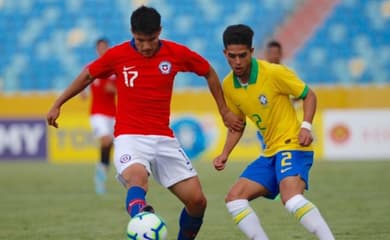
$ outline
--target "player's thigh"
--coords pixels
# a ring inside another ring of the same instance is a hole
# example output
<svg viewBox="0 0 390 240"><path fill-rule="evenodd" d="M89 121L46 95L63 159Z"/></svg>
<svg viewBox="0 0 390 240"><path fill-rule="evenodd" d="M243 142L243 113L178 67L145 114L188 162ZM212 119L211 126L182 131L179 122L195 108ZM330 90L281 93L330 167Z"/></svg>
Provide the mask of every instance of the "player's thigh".
<svg viewBox="0 0 390 240"><path fill-rule="evenodd" d="M140 184L145 184L149 175L151 172L151 163L155 154L156 140L152 137L143 136L139 135L121 135L116 137L114 141L114 164L116 168L117 172L126 183L127 187Z"/></svg>
<svg viewBox="0 0 390 240"><path fill-rule="evenodd" d="M239 199L245 199L252 200L259 197L268 195L269 191L261 184L257 182L250 180L246 178L239 178L229 191L225 199L226 202L228 202Z"/></svg>
<svg viewBox="0 0 390 240"><path fill-rule="evenodd" d="M149 175L147 170L144 165L143 165L139 163L134 163L126 168L121 174L122 179L123 178L126 188L129 188L133 186L139 186L146 190L147 192L148 188L148 179Z"/></svg>
<svg viewBox="0 0 390 240"><path fill-rule="evenodd" d="M282 197L282 201L288 200L288 199L296 194L303 193L304 189L308 189L309 183L309 174L311 167L313 163L313 151L284 151L278 153L276 157L275 171L276 173L278 182L280 186L280 190Z"/></svg>
<svg viewBox="0 0 390 240"><path fill-rule="evenodd" d="M279 187L276 178L274 162L274 157L267 157L261 156L256 160L249 164L240 176L240 178L230 191L227 197L227 201L234 199L244 198L250 200L262 196L273 199L279 192Z"/></svg>
<svg viewBox="0 0 390 240"><path fill-rule="evenodd" d="M178 183L184 180L197 176L197 173L190 160L187 156L184 151L180 146L176 138L160 136L156 150L156 155L151 165L152 173L156 181L160 183L163 187L169 188Z"/></svg>
<svg viewBox="0 0 390 240"><path fill-rule="evenodd" d="M281 199L284 204L287 201L292 197L298 194L303 194L305 187L305 183L300 176L291 176L284 178L280 183L280 189Z"/></svg>

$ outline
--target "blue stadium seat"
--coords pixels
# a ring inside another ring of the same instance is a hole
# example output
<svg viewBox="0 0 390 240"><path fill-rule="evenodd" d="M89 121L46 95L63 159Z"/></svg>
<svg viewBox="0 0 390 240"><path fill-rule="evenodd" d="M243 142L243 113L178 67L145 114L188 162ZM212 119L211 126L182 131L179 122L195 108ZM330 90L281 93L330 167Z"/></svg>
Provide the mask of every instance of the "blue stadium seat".
<svg viewBox="0 0 390 240"><path fill-rule="evenodd" d="M3 81L3 91L34 91L61 90L66 87L82 68L96 57L94 46L96 40L101 37L107 37L113 45L129 39L129 16L134 7L131 1L80 0L74 1L48 0L32 0L28 1L4 1L0 7L0 55L0 77ZM390 16L388 2L384 0L367 1L363 0L346 0L339 3L325 22L289 63L304 80L316 84L365 84L390 82L390 30ZM298 1L283 0L279 1L263 0L236 1L230 0L172 0L168 1L150 0L149 5L156 7L163 16L163 37L187 45L202 54L213 64L220 76L226 75L229 68L223 55L222 32L227 25L241 23L247 24L255 30L255 47L260 49L295 8ZM205 88L206 82L191 74L180 74L176 83L177 88Z"/></svg>
<svg viewBox="0 0 390 240"><path fill-rule="evenodd" d="M329 18L325 22L316 32L316 33L296 56L292 61L295 70L309 82L317 84L344 84L346 85L357 84L390 83L390 30L390 15L382 4L389 4L388 1L377 0L373 1L357 0L351 0L349 1L341 1L336 7ZM310 58L317 49L321 49L327 53L323 62L323 67L315 66Z"/></svg>
<svg viewBox="0 0 390 240"><path fill-rule="evenodd" d="M32 0L30 1L5 1L0 8L0 31L5 33L0 36L1 44L0 49L3 56L0 61L0 76L6 81L3 85L5 91L30 91L61 90L68 85L82 67L95 58L94 44L96 39L103 36L108 38L113 45L129 39L129 18L131 11L134 7L130 1L81 0L75 1L47 0ZM272 34L277 25L281 23L293 6L292 1L282 1L278 2L266 0L234 1L218 0L214 1L200 0L178 0L166 1L150 0L149 4L155 7L161 12L163 19L163 37L185 44L198 51L211 61L221 76L230 71L222 54L222 32L227 24L246 23L255 29L255 42L260 45ZM205 87L207 82L190 74L180 74L177 86L182 88ZM75 39L71 40L70 35L73 31Z"/></svg>

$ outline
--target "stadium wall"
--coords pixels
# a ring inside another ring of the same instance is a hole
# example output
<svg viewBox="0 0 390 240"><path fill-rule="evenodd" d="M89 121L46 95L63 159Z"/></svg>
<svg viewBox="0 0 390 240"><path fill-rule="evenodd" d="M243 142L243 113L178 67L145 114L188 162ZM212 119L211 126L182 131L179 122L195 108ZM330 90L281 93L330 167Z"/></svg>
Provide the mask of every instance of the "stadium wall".
<svg viewBox="0 0 390 240"><path fill-rule="evenodd" d="M97 143L93 137L89 124L89 100L84 100L80 97L74 98L62 108L62 114L59 120L59 129L49 128L45 125L45 114L57 96L55 93L42 94L36 93L24 94L0 95L0 160L7 160L22 159L34 160L46 159L52 162L95 162L98 158ZM359 155L359 151L348 151L352 154L329 155L329 151L334 152L335 148L352 149L360 144L361 140L351 138L351 145L345 145L345 142L338 142L338 138L332 138L332 131L336 131L336 136L345 137L345 128L329 128L329 121L336 125L342 120L346 123L342 125L354 130L356 126L348 126L356 113L345 113L351 110L364 111L357 114L372 116L364 121L374 124L377 115L385 113L385 119L390 113L390 86L362 86L358 87L318 87L314 89L318 97L318 112L315 119L314 132L316 141L315 148L317 159L350 158ZM171 124L184 149L192 159L205 159L212 160L221 150L224 144L225 130L210 93L206 91L175 92L172 102L172 117ZM232 160L250 160L262 151L256 136L256 129L249 123L244 136L233 153ZM380 124L382 131L367 132L367 126L365 135L360 135L365 139L373 139L369 144L375 144L377 137L381 139L380 146L390 145L390 125L385 123ZM384 150L382 154L376 157L384 158L390 155Z"/></svg>

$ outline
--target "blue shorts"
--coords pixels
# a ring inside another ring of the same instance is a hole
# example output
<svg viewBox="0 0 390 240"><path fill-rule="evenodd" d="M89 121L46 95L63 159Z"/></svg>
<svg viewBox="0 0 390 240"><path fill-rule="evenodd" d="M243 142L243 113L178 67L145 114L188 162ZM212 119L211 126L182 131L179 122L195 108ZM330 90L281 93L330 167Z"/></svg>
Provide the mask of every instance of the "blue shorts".
<svg viewBox="0 0 390 240"><path fill-rule="evenodd" d="M265 187L269 192L266 198L274 199L279 193L279 184L286 177L299 175L306 184L306 189L308 189L308 185L309 171L313 163L313 151L298 151L282 151L270 157L261 156L250 164L247 167L243 172L240 177L245 178L258 183Z"/></svg>

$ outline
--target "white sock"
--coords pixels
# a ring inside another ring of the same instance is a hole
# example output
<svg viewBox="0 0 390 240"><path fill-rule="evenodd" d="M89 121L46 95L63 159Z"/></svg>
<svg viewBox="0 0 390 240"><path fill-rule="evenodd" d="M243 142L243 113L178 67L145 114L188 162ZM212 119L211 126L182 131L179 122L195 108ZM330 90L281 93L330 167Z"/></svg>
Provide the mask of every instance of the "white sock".
<svg viewBox="0 0 390 240"><path fill-rule="evenodd" d="M289 212L291 212L309 232L314 233L319 239L324 240L333 240L335 239L332 233L327 224L316 207L301 194L297 194L286 202L285 206Z"/></svg>
<svg viewBox="0 0 390 240"><path fill-rule="evenodd" d="M247 239L256 240L269 240L263 229L260 223L259 219L253 210L249 205L248 200L244 199L240 199L232 201L226 203L227 208L229 212L232 216L234 221L242 232L249 238Z"/></svg>

